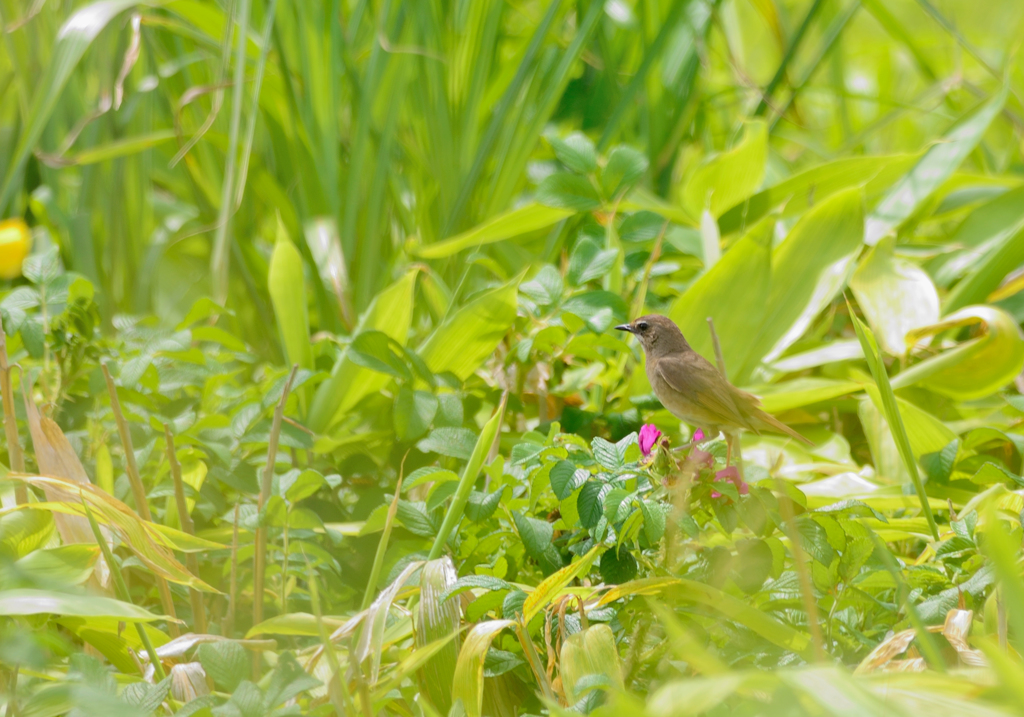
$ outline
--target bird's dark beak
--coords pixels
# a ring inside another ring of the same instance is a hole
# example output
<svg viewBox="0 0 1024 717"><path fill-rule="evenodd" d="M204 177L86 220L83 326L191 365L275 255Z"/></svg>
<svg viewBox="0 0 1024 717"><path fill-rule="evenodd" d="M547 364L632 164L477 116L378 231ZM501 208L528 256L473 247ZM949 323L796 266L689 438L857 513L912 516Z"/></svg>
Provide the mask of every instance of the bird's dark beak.
<svg viewBox="0 0 1024 717"><path fill-rule="evenodd" d="M623 324L613 327L617 330L624 331L631 333L635 332L633 328L630 324Z"/></svg>

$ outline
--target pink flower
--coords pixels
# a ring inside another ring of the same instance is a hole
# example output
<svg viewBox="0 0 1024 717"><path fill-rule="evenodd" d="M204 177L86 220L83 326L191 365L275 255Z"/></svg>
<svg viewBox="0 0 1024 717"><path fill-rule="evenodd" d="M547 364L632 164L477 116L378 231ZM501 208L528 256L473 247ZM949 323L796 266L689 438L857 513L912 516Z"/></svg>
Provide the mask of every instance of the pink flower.
<svg viewBox="0 0 1024 717"><path fill-rule="evenodd" d="M730 466L717 472L714 479L716 481L720 481L727 480L732 482L736 487L740 495L745 495L749 493L749 486L741 479L737 466ZM712 490L711 497L716 498L722 497L722 494L717 491Z"/></svg>
<svg viewBox="0 0 1024 717"><path fill-rule="evenodd" d="M704 433L702 429L698 428L693 435L692 442L695 443L699 443L704 441L705 437Z"/></svg>
<svg viewBox="0 0 1024 717"><path fill-rule="evenodd" d="M662 435L661 431L653 424L644 424L641 429L639 435L639 446L642 453L645 457L650 455L654 447Z"/></svg>

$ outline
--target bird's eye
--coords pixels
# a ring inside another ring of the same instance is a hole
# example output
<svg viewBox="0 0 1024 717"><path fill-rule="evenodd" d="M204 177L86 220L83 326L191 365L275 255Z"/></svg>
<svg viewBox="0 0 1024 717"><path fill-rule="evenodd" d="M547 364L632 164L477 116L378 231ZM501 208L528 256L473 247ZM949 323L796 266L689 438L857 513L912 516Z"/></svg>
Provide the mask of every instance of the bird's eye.
<svg viewBox="0 0 1024 717"><path fill-rule="evenodd" d="M639 322L637 325L637 329L641 331L645 331L648 327L648 323L646 322Z"/></svg>

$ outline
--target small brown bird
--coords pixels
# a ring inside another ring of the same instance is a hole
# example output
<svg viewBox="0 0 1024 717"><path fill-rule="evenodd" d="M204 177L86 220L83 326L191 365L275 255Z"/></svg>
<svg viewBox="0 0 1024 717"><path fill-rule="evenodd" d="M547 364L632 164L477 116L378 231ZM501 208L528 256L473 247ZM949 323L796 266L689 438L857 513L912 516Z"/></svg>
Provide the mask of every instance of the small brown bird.
<svg viewBox="0 0 1024 717"><path fill-rule="evenodd" d="M646 354L646 372L653 391L662 404L674 415L690 425L702 428L712 437L723 431L729 440L731 456L731 433L739 429L747 429L755 432L768 431L784 433L810 445L810 441L760 408L758 398L735 387L707 360L691 348L676 324L665 316L652 314L635 319L631 324L616 325L616 329L629 332L638 338Z"/></svg>

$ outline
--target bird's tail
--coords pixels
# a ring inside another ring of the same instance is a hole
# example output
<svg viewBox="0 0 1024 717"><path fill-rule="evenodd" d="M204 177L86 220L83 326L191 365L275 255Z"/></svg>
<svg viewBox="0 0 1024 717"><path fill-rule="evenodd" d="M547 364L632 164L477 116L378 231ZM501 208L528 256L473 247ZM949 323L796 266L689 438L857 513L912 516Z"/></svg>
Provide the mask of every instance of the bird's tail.
<svg viewBox="0 0 1024 717"><path fill-rule="evenodd" d="M803 436L793 429L766 412L762 411L758 411L758 417L766 429L785 434L797 439L807 445L814 445L812 441Z"/></svg>

